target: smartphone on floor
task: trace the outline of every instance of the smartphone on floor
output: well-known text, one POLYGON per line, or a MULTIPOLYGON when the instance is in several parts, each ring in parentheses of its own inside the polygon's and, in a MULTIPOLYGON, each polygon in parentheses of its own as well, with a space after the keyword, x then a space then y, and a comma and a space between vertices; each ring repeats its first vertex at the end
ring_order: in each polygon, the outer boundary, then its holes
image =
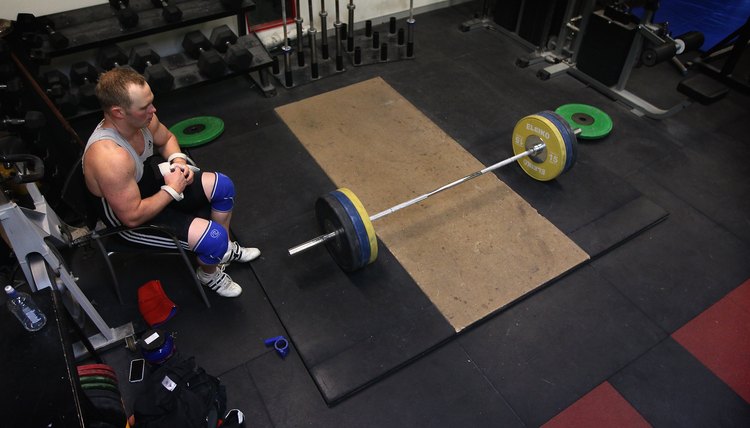
POLYGON ((143 381, 145 370, 145 359, 135 359, 130 362, 129 378, 129 382, 134 383, 143 381))

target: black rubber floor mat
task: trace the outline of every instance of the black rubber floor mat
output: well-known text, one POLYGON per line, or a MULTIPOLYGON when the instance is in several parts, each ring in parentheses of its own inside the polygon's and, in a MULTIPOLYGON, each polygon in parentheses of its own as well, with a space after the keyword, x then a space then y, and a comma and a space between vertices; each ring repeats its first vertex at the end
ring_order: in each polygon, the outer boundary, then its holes
POLYGON ((292 257, 288 255, 287 249, 316 228, 313 212, 291 218, 259 232, 257 244, 264 250, 263 260, 252 266, 290 336, 293 345, 302 358, 327 402, 334 403, 412 360, 453 335, 454 329, 382 244, 377 263, 352 274, 344 273, 334 262, 322 246, 292 257))

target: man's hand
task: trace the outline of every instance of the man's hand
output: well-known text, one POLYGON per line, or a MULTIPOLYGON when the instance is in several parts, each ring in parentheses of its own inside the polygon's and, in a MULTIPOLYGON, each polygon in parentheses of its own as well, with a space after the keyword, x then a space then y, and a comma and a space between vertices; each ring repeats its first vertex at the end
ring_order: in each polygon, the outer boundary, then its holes
POLYGON ((186 164, 184 159, 175 159, 170 166, 172 171, 177 170, 181 170, 186 180, 187 185, 192 184, 194 177, 194 173, 192 169, 186 164))
POLYGON ((171 172, 164 176, 165 184, 169 186, 173 189, 178 193, 182 193, 188 184, 187 177, 189 175, 192 182, 193 174, 189 168, 185 167, 184 170, 177 165, 173 165, 174 167, 171 172))

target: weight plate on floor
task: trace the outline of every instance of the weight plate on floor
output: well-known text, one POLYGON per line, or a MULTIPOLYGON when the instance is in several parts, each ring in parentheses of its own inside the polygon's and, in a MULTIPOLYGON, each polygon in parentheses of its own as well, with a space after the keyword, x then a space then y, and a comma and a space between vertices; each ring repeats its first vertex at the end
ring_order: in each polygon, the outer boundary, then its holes
POLYGON ((89 375, 87 376, 79 376, 79 381, 80 379, 81 384, 88 383, 109 383, 113 385, 117 385, 117 381, 111 378, 103 376, 93 376, 89 375))
POLYGON ((538 113, 539 115, 548 119, 557 127, 561 134, 566 145, 566 160, 565 167, 563 172, 566 172, 572 168, 576 161, 578 152, 576 136, 573 130, 564 118, 556 113, 551 111, 543 111, 538 113))
POLYGON ((110 391, 115 393, 119 393, 119 389, 116 386, 109 383, 82 383, 81 386, 84 391, 99 390, 110 391))
POLYGON ((531 115, 523 118, 515 125, 512 138, 513 150, 515 154, 520 154, 532 148, 539 143, 544 143, 545 147, 540 153, 530 156, 526 156, 518 160, 519 164, 526 173, 533 178, 540 181, 550 181, 560 175, 565 169, 567 154, 567 147, 560 130, 548 119, 539 115, 531 115))
POLYGON ((115 373, 114 369, 110 366, 106 364, 98 363, 93 363, 91 364, 80 365, 76 368, 80 371, 82 369, 97 369, 106 370, 112 373, 112 374, 116 374, 115 373))
POLYGON ((599 139, 608 135, 613 130, 613 122, 609 115, 597 108, 593 106, 582 104, 566 104, 557 108, 555 112, 564 118, 573 129, 581 129, 580 138, 587 139, 599 139))
POLYGON ((79 368, 78 372, 79 376, 102 376, 107 377, 116 381, 118 380, 115 374, 107 370, 93 368, 91 369, 83 369, 83 370, 79 368))
POLYGON ((86 396, 95 410, 98 420, 107 421, 109 426, 125 426, 127 418, 125 414, 124 407, 121 395, 112 391, 98 390, 84 390, 86 396))
POLYGON ((112 377, 116 378, 116 374, 114 370, 111 366, 104 364, 88 364, 86 365, 81 365, 77 367, 77 371, 79 375, 83 375, 85 373, 89 373, 93 371, 100 372, 106 372, 112 377))
POLYGON ((340 231, 335 237, 327 241, 325 244, 335 262, 345 271, 351 272, 366 264, 368 260, 362 260, 360 245, 354 223, 346 210, 335 196, 331 194, 327 194, 318 198, 315 205, 316 217, 322 233, 326 234, 337 231, 340 231))
POLYGON ((341 203, 346 211, 356 231, 356 236, 358 241, 360 252, 358 260, 361 265, 355 268, 356 269, 360 268, 369 263, 371 250, 369 242, 368 234, 363 221, 359 212, 347 195, 340 191, 340 189, 330 193, 341 203))
POLYGON ((181 147, 194 147, 202 145, 212 141, 219 137, 222 133, 224 129, 224 124, 223 120, 217 117, 205 116, 200 116, 181 121, 169 128, 169 129, 176 137, 181 147))
POLYGON ((374 262, 377 258, 378 254, 377 237, 368 213, 359 199, 349 188, 341 188, 337 190, 346 195, 356 208, 360 218, 364 224, 367 234, 367 238, 370 249, 370 256, 367 264, 374 262))

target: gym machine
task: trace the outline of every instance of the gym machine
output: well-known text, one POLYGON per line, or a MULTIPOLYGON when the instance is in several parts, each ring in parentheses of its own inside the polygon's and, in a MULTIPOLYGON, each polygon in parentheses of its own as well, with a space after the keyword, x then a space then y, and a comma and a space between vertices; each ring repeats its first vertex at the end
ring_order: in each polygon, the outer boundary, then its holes
MULTIPOLYGON (((550 41, 551 50, 537 52, 528 57, 518 59, 516 64, 522 67, 544 60, 553 64, 538 71, 537 75, 540 79, 545 80, 566 72, 604 94, 629 106, 635 114, 656 119, 671 116, 691 104, 692 100, 687 98, 665 110, 625 89, 632 71, 639 63, 649 67, 668 60, 685 76, 688 68, 675 57, 687 50, 700 48, 703 42, 703 34, 693 31, 674 38, 670 35, 666 24, 657 24, 652 21, 658 6, 658 0, 645 0, 642 20, 632 15, 624 1, 616 1, 601 10, 595 10, 595 0, 568 3, 560 33, 554 41, 550 41), (581 15, 573 17, 575 10, 581 10, 581 15)), ((692 77, 678 84, 677 90, 705 104, 716 101, 726 94, 727 89, 715 81, 692 77)))
POLYGON ((734 74, 735 69, 747 47, 750 37, 750 16, 745 23, 714 46, 705 52, 691 64, 700 67, 701 70, 712 77, 717 79, 731 87, 746 94, 750 94, 750 81, 747 77, 743 78, 734 74), (726 57, 726 59, 721 67, 717 67, 714 63, 726 57))
MULTIPOLYGON (((700 48, 703 42, 703 35, 697 32, 692 32, 673 38, 669 34, 665 24, 659 25, 652 21, 658 6, 658 0, 647 0, 644 6, 644 16, 640 21, 629 13, 628 9, 622 2, 616 2, 604 9, 592 13, 585 28, 576 58, 575 65, 568 70, 571 75, 591 85, 601 92, 630 106, 635 114, 642 115, 657 119, 673 115, 691 104, 691 99, 686 99, 666 109, 654 105, 637 95, 625 89, 633 69, 639 61, 646 66, 652 66, 663 61, 670 60, 684 74, 687 70, 674 56, 687 50, 700 48)), ((711 96, 713 102, 727 93, 719 88, 718 92, 711 96)))
POLYGON ((75 278, 57 252, 55 245, 69 245, 72 241, 69 231, 50 207, 34 182, 44 177, 44 167, 40 158, 30 155, 0 155, 0 160, 7 172, 0 180, 0 223, 7 239, 32 290, 36 291, 46 288, 59 289, 63 295, 68 310, 75 320, 82 309, 99 332, 88 338, 88 343, 84 340, 73 345, 74 355, 78 358, 95 350, 108 348, 134 335, 132 322, 113 328, 108 325, 77 285, 75 278), (12 194, 14 186, 20 186, 30 196, 32 208, 22 207, 8 197, 6 193, 12 194))

